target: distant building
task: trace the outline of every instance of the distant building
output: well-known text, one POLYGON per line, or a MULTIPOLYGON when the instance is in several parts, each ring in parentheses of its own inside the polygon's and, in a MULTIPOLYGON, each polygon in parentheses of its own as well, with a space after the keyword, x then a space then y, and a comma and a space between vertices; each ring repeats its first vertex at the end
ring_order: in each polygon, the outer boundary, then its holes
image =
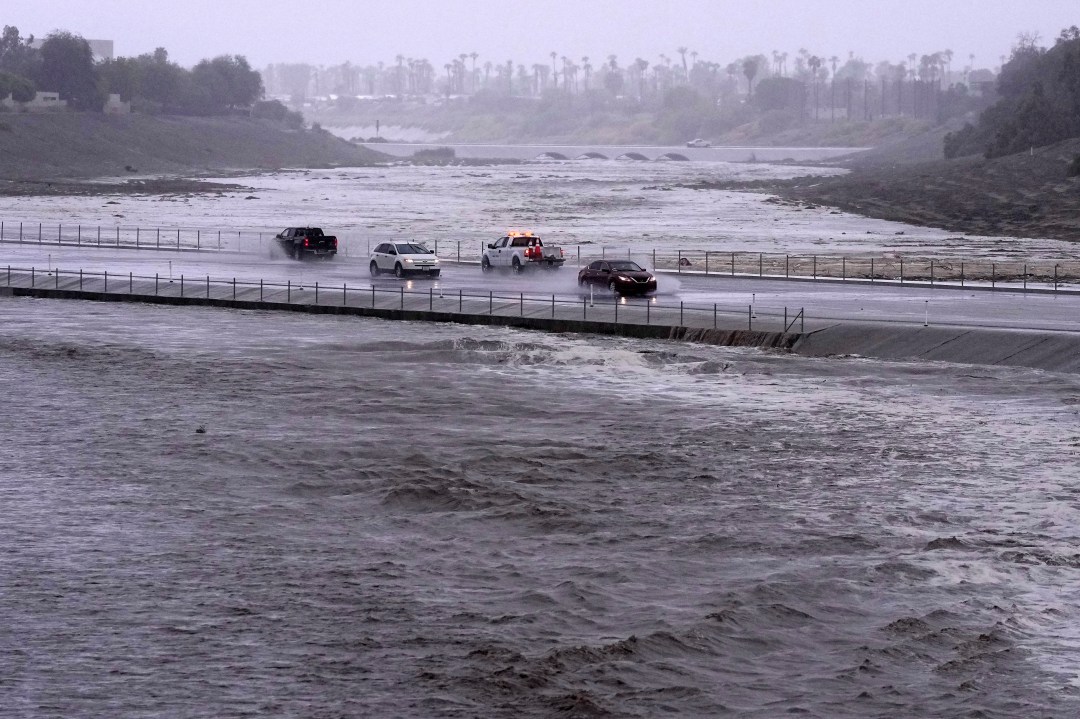
POLYGON ((60 99, 58 92, 44 92, 38 91, 31 101, 24 103, 15 102, 10 95, 0 100, 0 104, 16 111, 37 113, 46 112, 57 112, 66 110, 68 102, 60 99))
POLYGON ((109 94, 107 102, 103 106, 103 113, 108 114, 130 114, 131 110, 131 105, 130 101, 122 101, 119 94, 109 94))

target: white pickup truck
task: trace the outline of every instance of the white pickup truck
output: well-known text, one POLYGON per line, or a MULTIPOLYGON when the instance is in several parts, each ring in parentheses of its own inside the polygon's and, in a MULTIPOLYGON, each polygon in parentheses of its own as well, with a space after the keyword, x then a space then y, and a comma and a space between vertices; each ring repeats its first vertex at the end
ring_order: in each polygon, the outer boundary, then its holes
POLYGON ((520 273, 529 267, 557 268, 564 264, 565 258, 561 247, 544 245, 541 238, 529 232, 510 232, 495 242, 487 245, 483 252, 481 262, 482 270, 486 272, 494 268, 508 268, 520 273))

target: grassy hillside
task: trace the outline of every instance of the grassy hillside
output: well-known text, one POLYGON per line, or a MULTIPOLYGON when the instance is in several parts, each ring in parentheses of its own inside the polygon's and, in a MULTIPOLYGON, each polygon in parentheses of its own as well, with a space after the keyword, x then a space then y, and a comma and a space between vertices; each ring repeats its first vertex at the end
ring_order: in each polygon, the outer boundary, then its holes
POLYGON ((0 117, 0 179, 80 178, 155 173, 183 174, 284 167, 316 167, 371 164, 381 157, 378 153, 353 145, 322 131, 291 131, 276 123, 246 118, 156 117, 141 115, 114 116, 90 113, 28 114, 2 113, 0 117))

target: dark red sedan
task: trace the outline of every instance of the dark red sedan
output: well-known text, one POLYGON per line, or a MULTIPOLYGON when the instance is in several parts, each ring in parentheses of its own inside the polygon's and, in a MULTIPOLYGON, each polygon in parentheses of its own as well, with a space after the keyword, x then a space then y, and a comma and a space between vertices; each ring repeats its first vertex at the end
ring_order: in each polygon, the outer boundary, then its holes
POLYGON ((594 285, 602 286, 619 295, 639 295, 657 291, 657 281, 653 274, 632 260, 596 260, 580 270, 578 276, 579 286, 594 285))

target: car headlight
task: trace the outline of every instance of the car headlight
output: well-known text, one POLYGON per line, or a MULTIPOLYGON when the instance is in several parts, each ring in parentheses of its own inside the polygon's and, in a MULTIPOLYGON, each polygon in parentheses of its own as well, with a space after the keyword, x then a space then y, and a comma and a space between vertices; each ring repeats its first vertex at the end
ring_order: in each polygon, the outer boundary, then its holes
POLYGON ((615 279, 622 282, 631 281, 631 278, 625 276, 617 275, 615 279))
POLYGON ((410 258, 404 258, 404 262, 409 263, 413 263, 413 260, 410 258))

